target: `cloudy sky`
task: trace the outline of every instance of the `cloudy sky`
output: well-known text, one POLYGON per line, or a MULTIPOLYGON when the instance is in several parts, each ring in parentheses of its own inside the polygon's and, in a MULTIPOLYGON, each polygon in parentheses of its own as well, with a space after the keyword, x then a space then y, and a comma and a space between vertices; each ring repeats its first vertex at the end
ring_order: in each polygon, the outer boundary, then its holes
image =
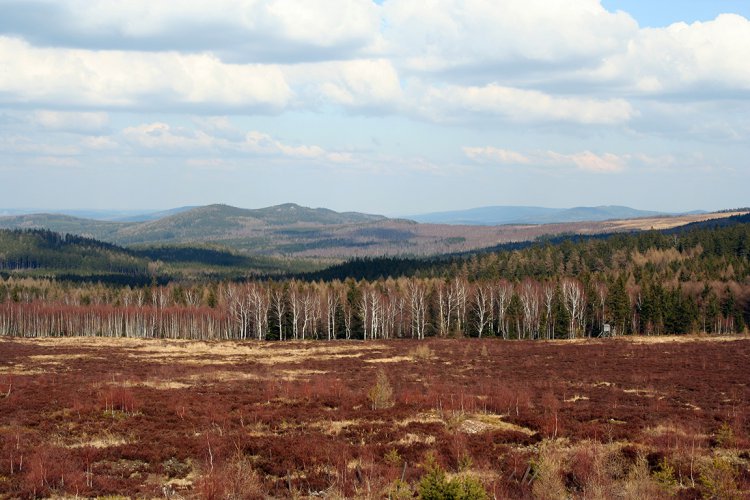
POLYGON ((614 204, 661 210, 716 209, 750 205, 750 1, 727 0, 363 0, 0 0, 0 208, 59 208, 156 209, 218 202, 251 208, 287 203, 399 215, 491 205, 537 205, 555 207, 614 204))

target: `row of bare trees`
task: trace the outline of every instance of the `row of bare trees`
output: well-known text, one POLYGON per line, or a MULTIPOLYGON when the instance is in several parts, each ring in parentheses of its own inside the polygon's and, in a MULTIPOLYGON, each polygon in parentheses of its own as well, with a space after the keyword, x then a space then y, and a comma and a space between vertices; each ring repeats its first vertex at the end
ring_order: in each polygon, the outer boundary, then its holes
MULTIPOLYGON (((601 334, 603 323, 613 323, 616 333, 672 333, 646 329, 648 302, 638 285, 600 281, 589 283, 571 277, 541 281, 528 278, 516 283, 505 280, 470 281, 461 277, 448 280, 429 278, 399 278, 373 282, 359 281, 305 282, 301 281, 232 283, 187 287, 174 285, 138 289, 89 286, 62 289, 53 283, 37 284, 33 293, 21 286, 21 294, 0 296, 0 335, 23 336, 47 336, 98 335, 104 336, 255 340, 357 339, 424 338, 428 336, 492 336, 522 339, 577 338, 601 334)), ((717 332, 728 333, 734 330, 734 316, 720 311, 710 317, 703 315, 703 324, 720 325, 717 332)), ((687 294, 686 301, 695 301, 687 294)))

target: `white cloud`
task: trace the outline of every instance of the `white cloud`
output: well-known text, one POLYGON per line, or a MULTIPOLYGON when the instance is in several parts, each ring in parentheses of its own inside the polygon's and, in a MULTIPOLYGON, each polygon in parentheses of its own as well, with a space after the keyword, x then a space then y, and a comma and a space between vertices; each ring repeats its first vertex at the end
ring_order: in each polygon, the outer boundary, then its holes
POLYGON ((524 153, 492 147, 464 147, 463 151, 466 156, 476 162, 506 165, 525 165, 543 167, 573 167, 587 172, 598 173, 614 173, 623 171, 627 166, 629 157, 616 155, 611 153, 597 154, 590 151, 568 154, 552 151, 524 153))
POLYGON ((480 162, 487 162, 503 164, 527 164, 531 162, 528 156, 518 152, 510 150, 491 147, 464 147, 463 150, 466 156, 473 160, 480 162))
POLYGON ((629 42, 626 51, 615 52, 596 70, 585 74, 596 80, 622 85, 628 90, 648 95, 683 93, 688 100, 691 95, 699 100, 707 98, 722 98, 722 92, 733 90, 750 92, 750 67, 747 63, 750 58, 750 20, 734 14, 722 14, 712 21, 689 24, 676 23, 665 28, 640 30, 629 42))
POLYGON ((0 105, 9 109, 44 108, 34 118, 41 128, 103 135, 109 124, 107 114, 86 111, 171 112, 209 115, 199 128, 213 137, 238 142, 246 138, 217 122, 209 126, 210 115, 276 113, 302 110, 324 115, 340 112, 398 115, 445 124, 551 124, 566 134, 567 126, 623 126, 646 135, 673 129, 676 136, 719 137, 741 142, 748 136, 747 119, 730 117, 732 96, 746 102, 750 87, 750 21, 738 15, 723 15, 712 21, 644 30, 625 12, 610 13, 596 0, 386 0, 381 6, 370 0, 226 0, 222 1, 110 0, 0 0, 4 15, 0 23, 0 47, 0 105), (691 104, 708 100, 718 103, 713 109, 660 106, 663 95, 691 104))
POLYGON ((131 53, 119 51, 97 51, 36 48, 21 40, 0 36, 0 58, 3 62, 3 70, 0 74, 0 100, 6 105, 25 103, 48 105, 89 107, 169 109, 173 107, 194 108, 209 106, 213 108, 229 108, 237 111, 276 110, 284 106, 292 94, 278 67, 266 65, 226 65, 210 54, 144 53, 131 53))
POLYGON ((597 61, 609 54, 623 49, 637 28, 636 22, 626 13, 610 13, 601 6, 599 0, 470 0, 389 0, 384 3, 385 34, 388 49, 410 69, 417 71, 445 71, 454 68, 475 68, 525 62, 556 66, 564 63, 587 64, 597 61))
MULTIPOLYGON (((244 156, 294 159, 336 163, 346 163, 352 161, 351 155, 346 152, 328 151, 317 145, 292 145, 276 139, 268 134, 256 131, 250 131, 243 134, 236 140, 214 135, 204 130, 175 127, 163 122, 156 122, 125 128, 122 134, 125 140, 139 151, 145 150, 150 154, 162 154, 175 156, 196 155, 211 156, 219 153, 231 158, 244 156)), ((226 127, 232 127, 227 122, 226 127)))
POLYGON ((403 94, 397 71, 389 60, 383 59, 356 59, 358 60, 312 63, 288 66, 283 68, 286 79, 298 91, 297 107, 313 108, 319 105, 330 104, 346 108, 363 109, 378 109, 382 112, 393 112, 402 102, 403 94))
POLYGON ((547 154, 548 161, 553 164, 566 165, 573 164, 579 169, 589 172, 600 173, 612 173, 619 172, 625 169, 626 165, 625 159, 614 154, 608 153, 599 155, 588 151, 572 154, 561 154, 550 150, 547 154))
POLYGON ((491 84, 483 87, 464 87, 460 86, 430 87, 421 92, 413 92, 422 96, 421 109, 433 118, 439 120, 450 120, 458 116, 494 116, 503 117, 515 122, 556 121, 586 124, 616 124, 629 121, 637 112, 625 99, 596 99, 580 97, 560 97, 533 90, 521 89, 491 84))
POLYGON ((372 39, 377 33, 380 21, 377 5, 370 0, 308 0, 304 2, 292 0, 188 0, 177 2, 166 0, 130 0, 123 2, 108 0, 3 0, 7 22, 0 21, 0 32, 23 36, 41 45, 111 49, 162 51, 176 50, 189 52, 211 50, 238 60, 253 61, 268 61, 277 58, 294 61, 319 59, 325 56, 342 57, 372 43, 372 39))

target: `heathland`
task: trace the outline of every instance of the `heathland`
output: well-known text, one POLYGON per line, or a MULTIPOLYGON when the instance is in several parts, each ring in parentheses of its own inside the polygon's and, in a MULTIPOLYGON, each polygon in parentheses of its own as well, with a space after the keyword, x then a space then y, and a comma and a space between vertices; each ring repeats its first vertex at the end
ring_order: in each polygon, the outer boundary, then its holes
POLYGON ((749 380, 750 341, 743 337, 686 337, 682 336, 575 341, 511 342, 496 339, 352 342, 217 342, 86 338, 0 339, 0 493, 6 497, 95 497, 115 494, 141 498, 411 498, 418 493, 424 498, 741 498, 750 490, 749 380))
POLYGON ((220 498, 307 497, 352 498, 743 498, 750 490, 750 405, 747 325, 750 321, 750 215, 729 213, 680 226, 672 220, 614 233, 559 234, 538 228, 546 237, 444 255, 311 260, 279 255, 254 255, 211 242, 131 247, 43 229, 0 230, 0 496, 27 498, 47 496, 100 496, 220 498))

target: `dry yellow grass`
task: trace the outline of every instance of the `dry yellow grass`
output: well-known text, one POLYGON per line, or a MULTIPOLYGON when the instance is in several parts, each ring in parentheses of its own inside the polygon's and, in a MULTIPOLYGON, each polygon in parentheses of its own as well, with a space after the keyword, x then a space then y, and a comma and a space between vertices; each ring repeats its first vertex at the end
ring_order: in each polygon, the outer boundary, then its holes
POLYGON ((370 363, 393 363, 410 362, 414 359, 410 356, 393 356, 393 357, 366 359, 365 362, 370 363))
POLYGON ((420 434, 412 433, 407 433, 406 435, 394 443, 400 445, 404 446, 408 446, 419 443, 424 444, 434 444, 436 440, 435 436, 429 435, 420 434))
POLYGON ((110 433, 104 433, 104 434, 93 436, 83 436, 74 441, 67 441, 62 438, 56 440, 58 445, 71 449, 90 447, 101 449, 119 446, 131 443, 133 441, 125 437, 110 433))

